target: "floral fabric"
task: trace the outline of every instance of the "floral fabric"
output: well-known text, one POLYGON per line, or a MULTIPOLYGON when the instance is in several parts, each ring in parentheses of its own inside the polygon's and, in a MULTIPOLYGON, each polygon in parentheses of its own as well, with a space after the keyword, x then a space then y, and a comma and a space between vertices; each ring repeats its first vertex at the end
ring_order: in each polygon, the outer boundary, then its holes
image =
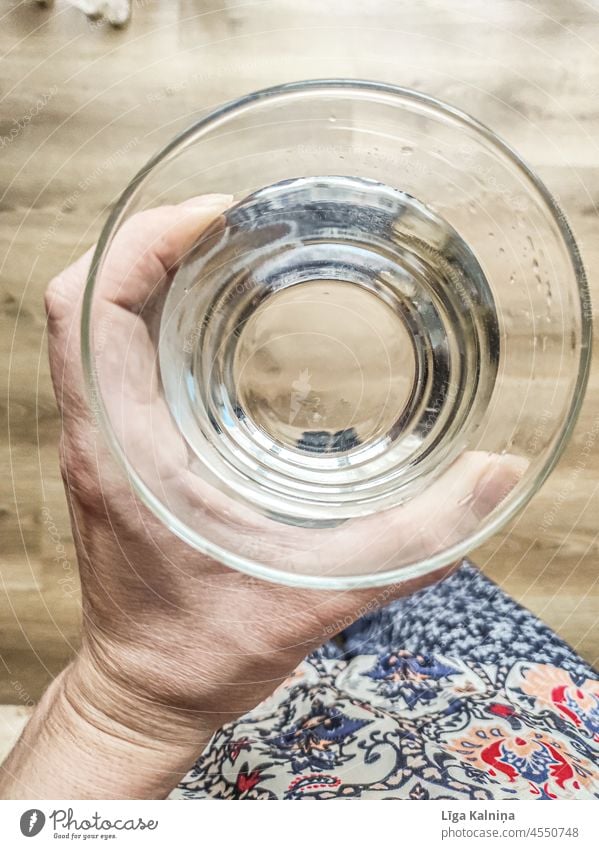
POLYGON ((447 580, 364 618, 345 632, 341 641, 330 642, 305 660, 290 679, 254 711, 220 730, 191 771, 172 794, 171 798, 272 799, 386 798, 391 799, 524 799, 599 798, 599 678, 561 639, 467 563, 447 580))

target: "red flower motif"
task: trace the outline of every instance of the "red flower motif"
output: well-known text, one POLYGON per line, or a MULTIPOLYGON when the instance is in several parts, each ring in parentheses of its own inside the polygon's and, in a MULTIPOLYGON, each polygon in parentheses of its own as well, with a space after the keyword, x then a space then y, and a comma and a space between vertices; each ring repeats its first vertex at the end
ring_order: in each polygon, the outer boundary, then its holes
POLYGON ((261 776, 260 770, 256 769, 249 773, 242 771, 238 774, 236 782, 236 789, 240 794, 248 792, 259 783, 261 776))
POLYGON ((243 737, 238 740, 234 741, 230 746, 229 756, 232 762, 234 763, 239 755, 243 750, 247 751, 251 751, 251 747, 249 741, 247 737, 243 737))
POLYGON ((513 708, 510 706, 498 703, 491 703, 488 708, 489 712, 497 716, 506 717, 514 715, 515 712, 513 708))
POLYGON ((489 766, 493 767, 507 776, 510 782, 514 781, 519 772, 511 765, 502 760, 503 754, 502 747, 505 741, 505 738, 500 738, 491 745, 482 749, 480 755, 483 762, 489 766))

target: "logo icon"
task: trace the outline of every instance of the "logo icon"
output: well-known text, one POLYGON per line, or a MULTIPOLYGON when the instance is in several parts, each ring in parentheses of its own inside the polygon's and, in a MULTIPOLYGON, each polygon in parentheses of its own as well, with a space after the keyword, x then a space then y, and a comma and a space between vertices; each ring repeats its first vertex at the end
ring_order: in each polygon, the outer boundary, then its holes
POLYGON ((23 835, 29 837, 33 837, 40 833, 44 826, 46 818, 43 812, 38 809, 31 809, 24 812, 20 819, 20 828, 23 835))

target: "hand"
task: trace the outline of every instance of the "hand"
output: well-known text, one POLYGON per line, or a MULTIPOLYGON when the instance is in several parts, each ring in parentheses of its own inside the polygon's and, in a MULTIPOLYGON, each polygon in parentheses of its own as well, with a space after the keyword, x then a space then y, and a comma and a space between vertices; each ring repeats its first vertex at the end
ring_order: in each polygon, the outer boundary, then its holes
MULTIPOLYGON (((124 474, 117 468, 93 422, 84 396, 79 335, 81 300, 91 256, 89 252, 50 283, 46 297, 51 372, 63 424, 61 462, 80 568, 83 600, 83 636, 81 652, 61 684, 67 700, 84 722, 104 734, 133 739, 141 748, 180 749, 168 778, 142 786, 138 794, 167 792, 217 727, 254 707, 284 680, 309 651, 363 611, 441 579, 451 567, 392 587, 345 592, 319 592, 269 584, 228 569, 180 541, 137 500, 124 474)), ((119 438, 143 462, 144 450, 150 457, 148 469, 164 480, 176 479, 179 489, 205 512, 206 521, 221 509, 218 494, 204 492, 186 468, 185 453, 162 400, 156 392, 155 352, 137 308, 169 282, 174 268, 198 237, 230 203, 229 197, 209 196, 144 212, 128 221, 117 236, 97 285, 101 301, 94 318, 111 329, 98 366, 112 420, 122 422, 119 438), (147 452, 150 427, 155 449, 147 452)), ((388 515, 369 517, 338 533, 318 556, 342 562, 351 557, 391 557, 394 545, 413 545, 415 556, 432 553, 454 526, 491 510, 517 481, 521 468, 515 460, 468 453, 422 497, 388 515), (452 491, 456 507, 447 528, 431 527, 430 516, 438 497, 445 497, 452 491), (381 521, 393 524, 395 535, 380 534, 381 521), (461 506, 463 493, 475 493, 467 508, 461 506)), ((313 539, 306 530, 291 529, 274 543, 314 557, 313 539)), ((234 518, 236 533, 255 532, 241 510, 234 518)))

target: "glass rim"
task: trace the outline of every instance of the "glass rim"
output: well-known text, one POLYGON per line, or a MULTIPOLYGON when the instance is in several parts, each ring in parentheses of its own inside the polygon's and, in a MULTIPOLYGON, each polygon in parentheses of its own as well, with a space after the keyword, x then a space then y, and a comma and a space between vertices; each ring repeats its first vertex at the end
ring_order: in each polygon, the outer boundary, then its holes
POLYGON ((512 147, 488 127, 462 110, 432 96, 409 88, 376 81, 344 78, 324 78, 290 82, 258 90, 226 102, 177 134, 136 173, 120 195, 104 224, 93 254, 82 301, 81 330, 81 353, 87 401, 113 454, 125 472, 141 502, 177 536, 193 548, 231 568, 268 581, 289 586, 325 590, 343 590, 384 586, 417 578, 460 560, 506 525, 534 496, 560 460, 578 419, 589 377, 592 348, 592 325, 590 292, 580 253, 565 214, 545 184, 512 147), (572 399, 562 426, 556 431, 554 446, 530 484, 514 498, 508 497, 505 507, 500 507, 494 519, 461 541, 426 559, 385 571, 342 576, 321 576, 286 572, 231 553, 206 539, 182 521, 156 497, 129 462, 115 434, 104 404, 95 368, 91 342, 92 335, 91 314, 96 276, 107 248, 120 225, 125 209, 135 193, 151 175, 154 169, 199 133, 207 134, 232 115, 238 115, 264 102, 270 102, 300 94, 352 91, 386 94, 431 108, 432 112, 450 119, 484 138, 518 168, 541 197, 551 214, 566 247, 577 285, 581 327, 577 377, 572 389, 572 399))

